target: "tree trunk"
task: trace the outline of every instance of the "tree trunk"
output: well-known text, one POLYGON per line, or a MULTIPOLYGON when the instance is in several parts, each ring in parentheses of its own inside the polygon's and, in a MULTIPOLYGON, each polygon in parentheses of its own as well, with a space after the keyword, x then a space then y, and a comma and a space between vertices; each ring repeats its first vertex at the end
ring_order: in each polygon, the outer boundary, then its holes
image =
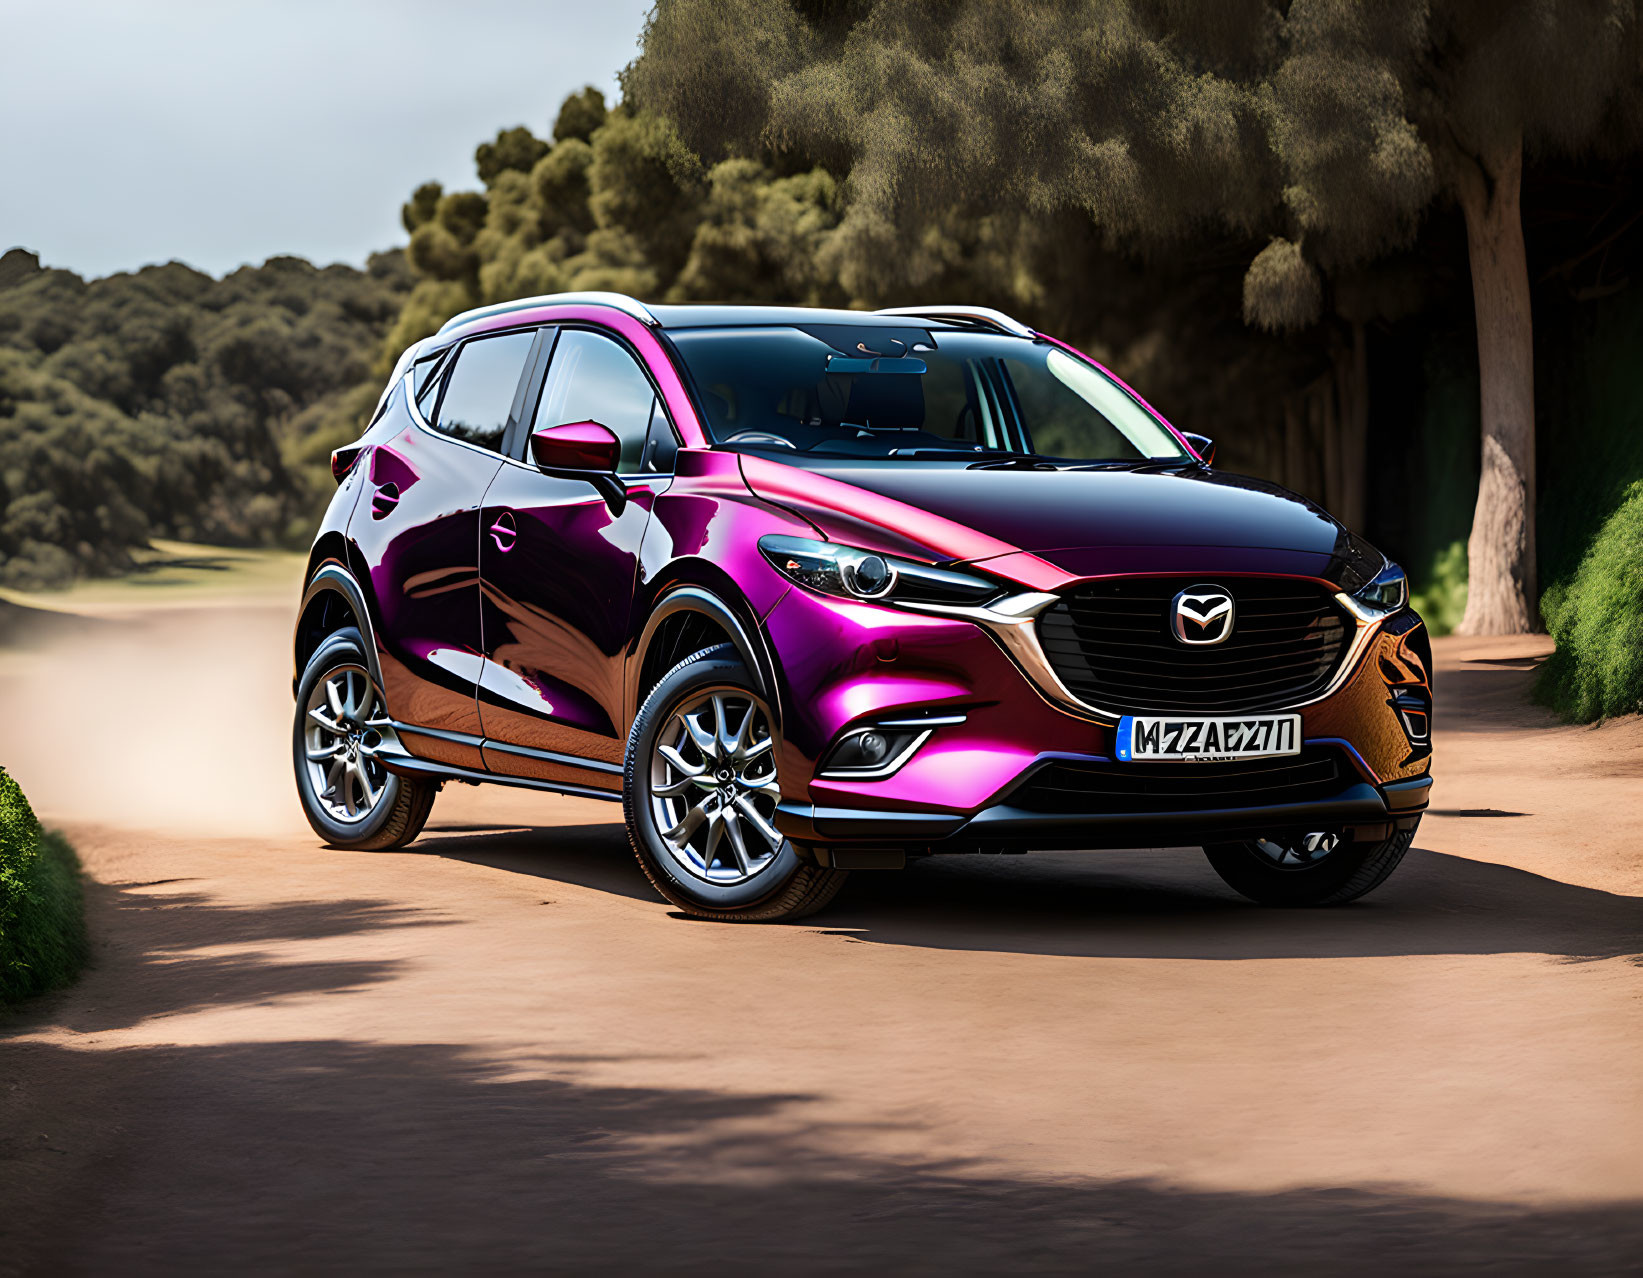
POLYGON ((1482 462, 1477 504, 1468 544, 1469 588, 1460 634, 1487 635, 1527 633, 1536 627, 1535 506, 1535 451, 1531 304, 1520 208, 1522 149, 1520 138, 1494 162, 1466 164, 1458 187, 1466 222, 1477 331, 1481 388, 1482 462))

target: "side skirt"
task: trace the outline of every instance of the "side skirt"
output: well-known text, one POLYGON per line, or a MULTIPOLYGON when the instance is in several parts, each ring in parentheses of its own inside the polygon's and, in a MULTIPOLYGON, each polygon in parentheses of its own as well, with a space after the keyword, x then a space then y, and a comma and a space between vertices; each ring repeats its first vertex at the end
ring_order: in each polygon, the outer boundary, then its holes
POLYGON ((621 802, 622 794, 561 782, 479 771, 420 759, 410 756, 391 757, 378 754, 379 758, 387 770, 398 774, 461 781, 475 784, 488 783, 559 793, 573 796, 621 802))
POLYGON ((563 766, 582 768, 593 772, 621 774, 621 767, 606 762, 513 746, 504 746, 475 735, 403 724, 396 721, 393 725, 395 751, 381 751, 376 756, 389 771, 404 775, 465 782, 473 784, 490 783, 618 802, 622 799, 622 793, 564 781, 526 777, 458 766, 409 754, 398 740, 399 734, 422 735, 482 749, 488 748, 563 766))

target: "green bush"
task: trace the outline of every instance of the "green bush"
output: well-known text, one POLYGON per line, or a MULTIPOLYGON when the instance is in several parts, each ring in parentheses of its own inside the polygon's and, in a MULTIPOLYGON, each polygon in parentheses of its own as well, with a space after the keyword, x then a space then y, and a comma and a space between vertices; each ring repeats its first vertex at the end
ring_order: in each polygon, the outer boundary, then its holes
POLYGON ((1468 564, 1466 541, 1458 540, 1436 555, 1428 571, 1412 583, 1411 603, 1420 614, 1432 635, 1448 635, 1459 625, 1464 614, 1468 588, 1468 564))
POLYGON ((74 851, 59 834, 44 831, 15 781, 0 768, 0 1008, 72 980, 84 962, 87 948, 83 917, 80 871, 74 851))
POLYGON ((1568 719, 1584 722, 1643 711, 1643 482, 1633 482, 1619 506, 1602 527, 1571 580, 1546 591, 1540 607, 1557 648, 1537 679, 1536 697, 1568 719))

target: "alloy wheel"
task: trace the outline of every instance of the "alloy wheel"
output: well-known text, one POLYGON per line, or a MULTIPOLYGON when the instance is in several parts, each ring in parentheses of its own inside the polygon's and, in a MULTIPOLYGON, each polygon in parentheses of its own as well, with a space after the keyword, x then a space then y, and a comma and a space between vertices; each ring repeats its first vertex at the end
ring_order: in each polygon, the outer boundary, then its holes
POLYGON ((386 717, 368 672, 359 666, 345 665, 331 670, 311 691, 305 711, 304 743, 308 781, 315 797, 333 820, 349 824, 365 820, 378 806, 388 786, 389 774, 377 754, 391 737, 391 721, 386 717))
POLYGON ((650 808, 658 835, 672 858, 691 875, 715 884, 735 885, 753 878, 775 860, 784 838, 772 823, 779 794, 774 743, 764 705, 745 691, 720 689, 699 694, 672 712, 656 740, 650 765, 650 808))

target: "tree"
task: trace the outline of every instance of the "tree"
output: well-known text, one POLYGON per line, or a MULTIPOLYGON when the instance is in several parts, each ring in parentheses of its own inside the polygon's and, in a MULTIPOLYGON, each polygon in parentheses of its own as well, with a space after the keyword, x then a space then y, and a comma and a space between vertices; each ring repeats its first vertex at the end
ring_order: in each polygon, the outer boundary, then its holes
MULTIPOLYGON (((1466 215, 1482 380, 1483 470, 1470 544, 1472 584, 1464 628, 1476 634, 1528 630, 1535 600, 1532 327, 1518 195, 1525 149, 1571 151, 1628 131, 1638 115, 1637 23, 1630 0, 1394 0, 1371 6, 1348 0, 1113 0, 1094 6, 1046 0, 956 0, 940 8, 894 0, 848 4, 661 0, 646 27, 642 54, 623 76, 631 104, 664 113, 698 153, 819 156, 847 175, 845 216, 833 243, 845 288, 860 301, 940 275, 943 256, 922 251, 924 231, 961 210, 1020 231, 1058 211, 1080 214, 1107 243, 1141 255, 1219 235, 1272 235, 1250 266, 1243 301, 1250 321, 1275 327, 1311 323, 1329 298, 1354 335, 1341 357, 1342 380, 1361 383, 1367 268, 1410 242, 1434 199, 1455 199, 1466 215)), ((1345 418, 1350 438, 1363 436, 1362 396, 1345 418)))
MULTIPOLYGON (((1526 154, 1573 153, 1629 138, 1639 107, 1639 30, 1635 5, 1626 0, 1401 0, 1369 8, 1341 0, 1296 0, 1282 20, 1283 54, 1260 88, 1285 178, 1283 197, 1293 239, 1276 241, 1255 265, 1291 281, 1282 291, 1294 299, 1314 261, 1330 271, 1350 270, 1409 243, 1433 199, 1454 200, 1464 214, 1476 324, 1482 407, 1481 477, 1468 549, 1470 585, 1461 631, 1481 635, 1532 630, 1536 616, 1535 451, 1532 312, 1520 198, 1526 154)), ((1304 304, 1289 314, 1255 300, 1251 308, 1262 320, 1305 320, 1304 304)))

